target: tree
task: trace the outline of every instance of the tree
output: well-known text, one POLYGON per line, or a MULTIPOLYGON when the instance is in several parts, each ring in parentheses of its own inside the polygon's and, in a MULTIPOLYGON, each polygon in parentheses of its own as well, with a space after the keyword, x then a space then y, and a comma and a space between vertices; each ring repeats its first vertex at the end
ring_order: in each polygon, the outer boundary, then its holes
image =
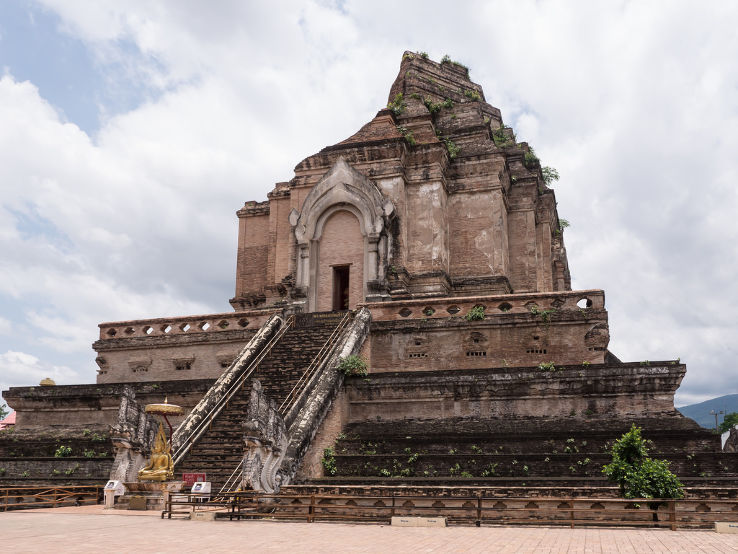
POLYGON ((6 404, 0 404, 0 420, 4 419, 10 412, 6 404))
POLYGON ((733 413, 726 414, 723 421, 719 426, 720 434, 730 430, 734 425, 738 425, 738 412, 731 412, 733 413))
POLYGON ((618 483, 621 495, 627 498, 680 498, 684 497, 683 486, 676 476, 670 471, 668 462, 664 460, 653 460, 648 455, 648 441, 642 437, 640 428, 633 424, 630 430, 614 443, 610 450, 612 457, 612 462, 603 467, 603 471, 611 481, 618 483))

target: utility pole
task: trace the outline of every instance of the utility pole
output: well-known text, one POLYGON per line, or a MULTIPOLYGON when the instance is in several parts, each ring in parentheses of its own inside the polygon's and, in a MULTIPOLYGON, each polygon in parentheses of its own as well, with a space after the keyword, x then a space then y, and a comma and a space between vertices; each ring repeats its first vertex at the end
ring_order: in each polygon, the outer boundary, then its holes
POLYGON ((711 409, 710 414, 715 416, 715 427, 716 433, 719 433, 719 428, 718 419, 719 415, 721 415, 725 413, 724 409, 719 411, 712 410, 711 409))

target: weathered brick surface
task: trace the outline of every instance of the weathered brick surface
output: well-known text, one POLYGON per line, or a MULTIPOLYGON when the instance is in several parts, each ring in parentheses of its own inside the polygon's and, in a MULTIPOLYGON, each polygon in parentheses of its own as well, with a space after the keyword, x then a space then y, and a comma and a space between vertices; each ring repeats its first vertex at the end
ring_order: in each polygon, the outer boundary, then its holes
MULTIPOLYGON (((371 265, 379 278, 372 284, 365 277, 364 296, 375 290, 392 297, 462 294, 470 289, 466 278, 503 278, 516 291, 548 291, 569 289, 568 266, 559 227, 553 191, 544 184, 540 168, 526 143, 516 143, 511 130, 503 128, 499 111, 484 101, 484 91, 453 64, 441 64, 416 56, 405 56, 388 98, 396 108, 382 110, 354 135, 298 163, 291 181, 277 184, 269 196, 268 209, 250 201, 239 213, 242 231, 239 236, 238 284, 235 304, 241 299, 262 298, 265 304, 305 292, 291 289, 299 256, 289 218, 290 209, 300 214, 309 191, 342 159, 378 186, 387 201, 392 203, 395 217, 389 247, 389 258, 369 261, 364 239, 372 233, 364 229, 364 237, 346 237, 347 245, 331 249, 339 264, 359 257, 371 265), (266 264, 266 283, 260 278, 241 278, 266 264), (403 276, 401 283, 393 283, 390 273, 403 276), (253 246, 267 244, 266 262, 264 250, 253 246), (268 216, 268 229, 264 229, 261 221, 268 216), (244 219, 259 219, 259 223, 244 223, 244 219)), ((331 295, 332 283, 321 278, 307 284, 322 299, 331 295)), ((327 309, 323 300, 317 309, 327 309)))

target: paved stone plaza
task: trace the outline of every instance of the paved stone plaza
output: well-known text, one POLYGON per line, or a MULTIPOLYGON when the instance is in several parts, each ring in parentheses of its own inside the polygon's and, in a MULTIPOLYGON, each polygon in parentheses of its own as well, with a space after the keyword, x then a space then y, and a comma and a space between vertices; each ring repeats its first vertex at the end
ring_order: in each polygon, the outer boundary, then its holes
POLYGON ((738 535, 717 534, 711 531, 682 531, 627 529, 578 529, 531 527, 499 527, 393 528, 388 526, 320 523, 292 523, 259 521, 227 522, 199 522, 183 520, 160 520, 158 512, 103 511, 100 506, 49 510, 33 510, 0 514, 0 534, 4 551, 16 553, 59 552, 233 552, 237 551, 286 552, 495 552, 576 553, 709 552, 738 552, 738 535))

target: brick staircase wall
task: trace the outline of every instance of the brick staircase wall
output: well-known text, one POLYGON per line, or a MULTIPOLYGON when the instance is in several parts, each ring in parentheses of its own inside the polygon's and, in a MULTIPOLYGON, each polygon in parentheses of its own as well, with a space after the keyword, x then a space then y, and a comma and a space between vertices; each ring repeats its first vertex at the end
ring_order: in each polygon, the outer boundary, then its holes
POLYGON ((333 447, 335 473, 306 483, 367 484, 431 484, 438 485, 481 484, 505 486, 534 486, 607 487, 611 485, 602 474, 602 466, 610 461, 608 446, 634 423, 646 429, 645 436, 653 441, 651 457, 669 460, 673 471, 687 484, 724 486, 738 479, 738 454, 720 452, 719 438, 683 417, 626 421, 601 420, 552 422, 541 419, 475 420, 456 419, 418 422, 365 422, 346 425, 333 447))

